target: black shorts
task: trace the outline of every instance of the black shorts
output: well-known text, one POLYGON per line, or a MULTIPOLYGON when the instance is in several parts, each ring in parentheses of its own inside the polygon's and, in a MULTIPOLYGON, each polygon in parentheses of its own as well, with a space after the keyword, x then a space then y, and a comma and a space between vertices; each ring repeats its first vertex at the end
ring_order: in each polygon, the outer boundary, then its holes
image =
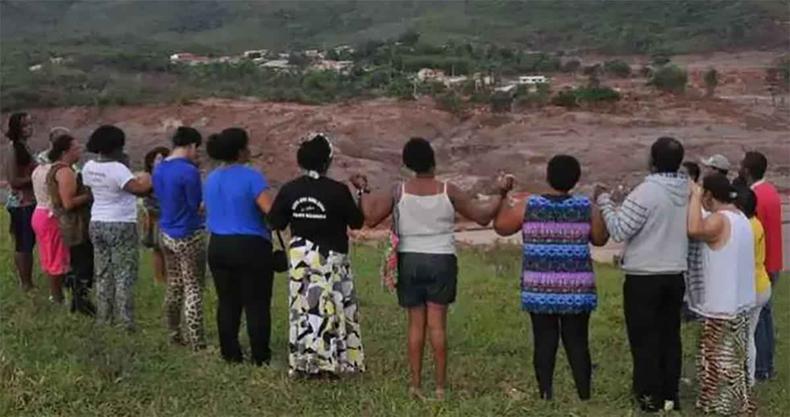
POLYGON ((457 278, 458 269, 456 255, 444 254, 398 253, 398 275, 397 292, 399 305, 403 307, 411 307, 424 306, 428 301, 435 304, 448 305, 455 301, 456 296, 457 278))
POLYGON ((20 253, 32 253, 35 245, 35 235, 31 223, 33 214, 35 209, 34 205, 20 207, 9 207, 7 209, 10 214, 10 233, 14 236, 15 244, 15 252, 20 253))

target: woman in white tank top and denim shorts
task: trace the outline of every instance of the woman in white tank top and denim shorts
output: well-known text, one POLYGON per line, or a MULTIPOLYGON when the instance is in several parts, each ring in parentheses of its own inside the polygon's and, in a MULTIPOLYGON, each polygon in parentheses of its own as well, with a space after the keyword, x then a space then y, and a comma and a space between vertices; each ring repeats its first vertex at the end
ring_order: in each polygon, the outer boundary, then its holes
POLYGON ((395 229, 399 237, 398 252, 398 277, 397 290, 399 304, 407 310, 409 319, 408 342, 408 353, 411 373, 410 395, 420 398, 422 355, 427 330, 435 358, 436 398, 444 399, 446 371, 446 322, 447 306, 455 301, 458 269, 455 253, 454 229, 456 212, 481 225, 487 225, 494 217, 504 196, 513 185, 502 177, 497 183, 499 195, 485 200, 477 201, 455 186, 435 179, 435 162, 433 149, 427 139, 413 138, 407 142, 403 150, 403 164, 415 173, 415 177, 392 188, 390 192, 367 195, 367 182, 364 176, 358 175, 351 179, 358 190, 367 226, 374 227, 393 213, 396 220, 395 229))

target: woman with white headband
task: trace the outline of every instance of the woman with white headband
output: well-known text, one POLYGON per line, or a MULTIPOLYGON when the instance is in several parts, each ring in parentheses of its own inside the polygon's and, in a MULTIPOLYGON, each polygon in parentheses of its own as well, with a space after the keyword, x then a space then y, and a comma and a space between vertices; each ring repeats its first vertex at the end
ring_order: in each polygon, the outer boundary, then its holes
POLYGON ((317 132, 303 140, 297 153, 297 161, 305 174, 282 186, 273 204, 269 219, 273 229, 282 230, 290 225, 292 237, 289 246, 289 374, 293 376, 319 376, 336 377, 341 374, 363 372, 365 368, 358 313, 358 304, 348 252, 349 248, 347 228, 358 229, 363 225, 363 216, 347 185, 325 176, 333 159, 333 147, 327 135, 317 132))

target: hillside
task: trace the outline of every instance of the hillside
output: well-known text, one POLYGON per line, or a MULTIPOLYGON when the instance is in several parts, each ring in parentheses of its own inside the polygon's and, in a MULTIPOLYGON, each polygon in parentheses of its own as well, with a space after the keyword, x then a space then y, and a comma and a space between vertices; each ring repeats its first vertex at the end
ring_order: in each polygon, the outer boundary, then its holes
POLYGON ((656 1, 578 0, 535 1, 354 1, 311 2, 305 1, 150 1, 128 0, 98 2, 85 0, 35 1, 4 0, 0 3, 2 19, 1 31, 4 47, 21 41, 29 46, 57 49, 78 46, 192 48, 210 51, 237 50, 256 48, 318 47, 336 43, 358 43, 366 40, 392 38, 407 29, 417 29, 428 41, 439 42, 454 39, 504 44, 515 43, 523 47, 537 49, 580 48, 612 53, 648 53, 660 47, 678 53, 696 52, 726 48, 771 48, 787 41, 786 30, 781 28, 790 13, 787 2, 782 0, 678 0, 656 1))

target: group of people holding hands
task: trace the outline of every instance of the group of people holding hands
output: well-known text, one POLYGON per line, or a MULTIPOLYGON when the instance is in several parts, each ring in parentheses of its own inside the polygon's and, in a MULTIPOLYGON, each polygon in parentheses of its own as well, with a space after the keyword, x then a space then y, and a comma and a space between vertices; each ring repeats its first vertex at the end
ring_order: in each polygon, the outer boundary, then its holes
POLYGON ((680 329, 683 302, 703 320, 698 365, 700 391, 696 406, 706 412, 733 414, 753 411, 752 384, 772 376, 773 333, 770 311, 770 289, 781 269, 781 204, 775 188, 763 179, 768 163, 761 153, 747 152, 735 182, 722 173, 722 157, 710 158, 701 179, 696 164, 684 163, 684 148, 675 138, 661 137, 650 148, 650 174, 621 201, 598 185, 591 197, 573 193, 583 173, 579 161, 571 155, 552 156, 546 167, 547 193, 515 195, 512 176, 498 176, 492 196, 477 199, 453 184, 437 179, 434 150, 427 139, 411 138, 403 148, 403 164, 415 175, 372 192, 365 174, 352 175, 349 186, 327 176, 335 154, 330 135, 314 132, 301 140, 295 160, 304 173, 274 192, 264 174, 250 166, 249 136, 243 128, 229 128, 208 137, 204 146, 216 166, 203 179, 198 156, 204 138, 195 128, 179 127, 171 137, 172 149, 156 148, 146 156, 146 172, 133 174, 124 150, 126 134, 114 125, 99 126, 90 136, 85 147, 96 156, 79 169, 82 145, 64 129, 53 129, 46 159, 34 156, 26 142, 32 133, 29 115, 12 114, 7 135, 12 143, 6 171, 11 190, 7 204, 16 245, 16 266, 23 289, 32 287, 32 250, 37 241, 42 271, 49 276, 51 301, 63 303, 63 281, 72 289, 72 309, 135 331, 133 295, 139 260, 138 199, 142 199, 146 217, 142 241, 154 250, 167 284, 164 310, 172 342, 199 350, 206 346, 203 315, 203 283, 207 263, 218 298, 217 321, 221 356, 230 363, 244 360, 238 337, 243 312, 254 365, 270 363, 271 302, 274 272, 288 272, 289 312, 288 361, 290 375, 333 378, 366 370, 358 297, 349 250, 348 231, 391 221, 391 247, 387 260, 395 274, 389 281, 408 317, 409 394, 421 399, 423 349, 428 338, 435 360, 435 398, 445 398, 447 355, 447 307, 456 300, 459 273, 454 235, 458 215, 482 225, 491 224, 500 236, 522 233, 523 259, 519 280, 521 307, 530 315, 534 345, 533 361, 541 398, 552 399, 556 351, 562 339, 580 399, 590 399, 592 366, 589 344, 589 318, 597 306, 596 283, 590 246, 601 246, 612 240, 626 244, 622 258, 626 328, 633 356, 633 396, 643 410, 677 409, 682 356, 680 329), (284 251, 274 250, 273 241, 287 228, 291 233, 284 251), (87 290, 94 285, 95 308, 87 290))

